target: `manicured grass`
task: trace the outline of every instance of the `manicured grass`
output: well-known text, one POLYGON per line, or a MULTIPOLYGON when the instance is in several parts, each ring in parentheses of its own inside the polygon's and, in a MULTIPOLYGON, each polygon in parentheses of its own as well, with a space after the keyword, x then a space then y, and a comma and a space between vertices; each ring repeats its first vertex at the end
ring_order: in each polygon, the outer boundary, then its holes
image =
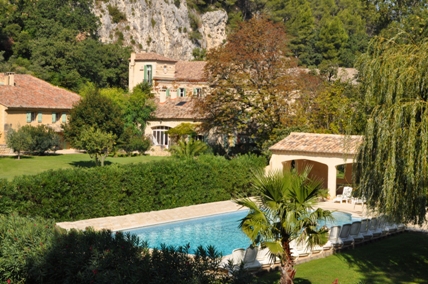
MULTIPOLYGON (((297 271, 295 279, 295 284, 304 284, 331 283, 337 278, 339 283, 354 284, 362 283, 427 283, 428 275, 428 234, 413 232, 406 232, 351 249, 346 250, 331 256, 321 259, 314 260, 296 266, 297 271)), ((273 272, 260 277, 260 283, 277 283, 280 277, 279 272, 273 272)))
MULTIPOLYGON (((13 179, 13 177, 21 175, 31 175, 52 169, 63 169, 81 167, 93 167, 94 163, 90 158, 88 154, 66 154, 62 155, 36 156, 24 156, 19 160, 14 157, 0 157, 0 178, 5 178, 9 180, 13 179)), ((140 156, 136 156, 134 157, 108 157, 105 163, 106 165, 117 164, 124 164, 146 162, 156 160, 165 159, 168 157, 140 156)))

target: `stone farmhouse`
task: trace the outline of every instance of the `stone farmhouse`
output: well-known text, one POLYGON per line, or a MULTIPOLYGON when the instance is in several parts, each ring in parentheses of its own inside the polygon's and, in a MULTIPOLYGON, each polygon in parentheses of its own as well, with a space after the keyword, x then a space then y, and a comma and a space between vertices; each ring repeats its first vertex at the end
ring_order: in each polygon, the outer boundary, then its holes
POLYGON ((144 134, 152 138, 153 147, 151 154, 161 155, 169 153, 165 150, 171 145, 171 141, 165 132, 171 128, 175 127, 182 123, 196 123, 200 122, 202 118, 197 116, 193 111, 194 101, 191 100, 192 97, 199 97, 208 91, 208 85, 204 75, 204 70, 205 62, 199 61, 180 61, 165 57, 161 55, 153 53, 142 53, 138 54, 132 53, 129 64, 129 89, 130 91, 137 85, 143 82, 147 82, 152 85, 152 88, 155 95, 156 110, 151 121, 149 121, 144 134))
MULTIPOLYGON (((44 124, 53 129, 62 137, 61 123, 67 123, 67 116, 70 110, 80 99, 79 95, 61 88, 52 85, 31 75, 23 74, 5 73, 0 75, 0 130, 1 134, 0 141, 0 154, 10 153, 11 149, 7 149, 5 138, 6 134, 9 129, 17 129, 22 126, 27 125, 35 126, 44 124)), ((68 148, 67 144, 63 142, 63 148, 68 148)))

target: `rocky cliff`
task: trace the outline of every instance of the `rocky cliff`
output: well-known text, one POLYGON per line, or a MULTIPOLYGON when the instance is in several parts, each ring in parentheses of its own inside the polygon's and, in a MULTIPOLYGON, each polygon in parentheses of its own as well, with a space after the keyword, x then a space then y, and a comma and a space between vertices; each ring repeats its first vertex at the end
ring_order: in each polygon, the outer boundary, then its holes
POLYGON ((135 52, 154 52, 175 59, 192 60, 192 52, 195 48, 199 47, 208 49, 220 45, 226 38, 226 31, 227 13, 221 10, 210 12, 200 15, 196 12, 189 10, 185 0, 95 0, 94 12, 100 19, 101 23, 99 34, 103 42, 110 42, 121 41, 124 45, 131 46, 135 52))

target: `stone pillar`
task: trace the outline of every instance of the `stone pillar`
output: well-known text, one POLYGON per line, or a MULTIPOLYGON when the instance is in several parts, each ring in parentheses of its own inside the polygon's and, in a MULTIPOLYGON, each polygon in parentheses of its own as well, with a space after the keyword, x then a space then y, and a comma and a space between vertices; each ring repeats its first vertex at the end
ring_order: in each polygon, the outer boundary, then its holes
POLYGON ((336 197, 336 167, 333 165, 328 165, 328 192, 331 200, 332 199, 336 197))

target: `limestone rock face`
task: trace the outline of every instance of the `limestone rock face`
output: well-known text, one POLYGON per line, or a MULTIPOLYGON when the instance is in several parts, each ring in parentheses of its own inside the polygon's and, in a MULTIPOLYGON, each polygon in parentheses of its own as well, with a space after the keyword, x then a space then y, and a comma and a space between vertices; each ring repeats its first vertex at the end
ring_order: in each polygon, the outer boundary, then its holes
POLYGON ((226 12, 221 10, 210 12, 200 15, 193 11, 189 11, 185 0, 115 0, 103 1, 95 0, 94 9, 94 13, 99 17, 101 25, 98 31, 101 41, 109 43, 119 41, 123 42, 123 45, 131 46, 134 52, 154 52, 178 60, 191 60, 193 49, 199 47, 210 49, 217 46, 225 41, 226 37, 226 28, 227 16, 226 12), (191 34, 196 35, 191 27, 190 16, 197 23, 198 29, 198 33, 203 36, 198 40, 191 40, 191 34))

